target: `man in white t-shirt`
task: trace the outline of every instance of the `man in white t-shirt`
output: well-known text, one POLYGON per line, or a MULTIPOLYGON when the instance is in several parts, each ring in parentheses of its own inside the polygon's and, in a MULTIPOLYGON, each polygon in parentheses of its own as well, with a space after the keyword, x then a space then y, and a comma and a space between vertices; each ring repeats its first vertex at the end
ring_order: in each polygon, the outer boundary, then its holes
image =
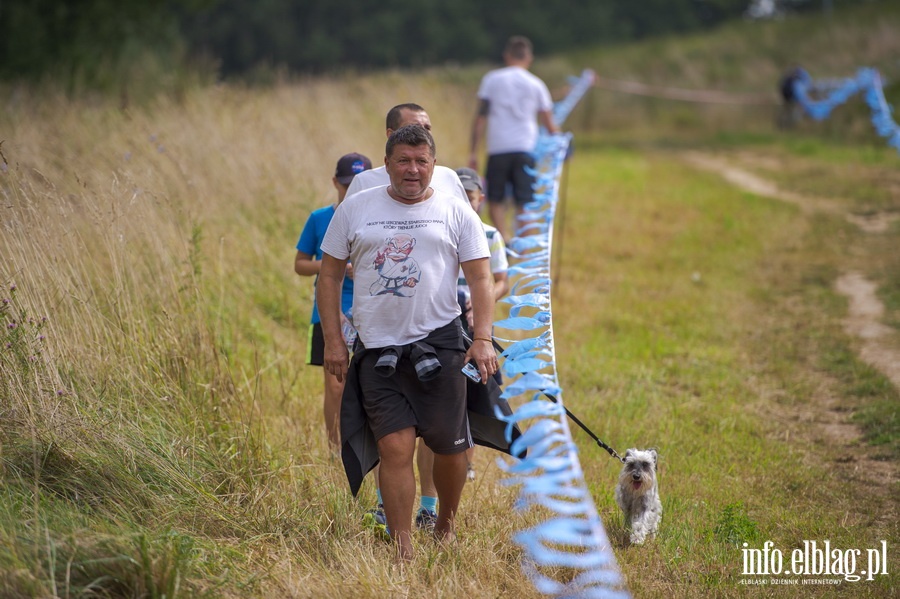
POLYGON ((477 170, 477 151, 482 138, 486 139, 487 164, 485 174, 490 217, 506 241, 512 238, 506 220, 505 198, 507 186, 511 185, 518 216, 523 212, 525 204, 531 201, 534 179, 527 169, 534 167, 534 151, 538 135, 538 119, 550 134, 559 132, 552 115, 553 102, 547 86, 528 70, 533 60, 532 44, 526 37, 514 36, 507 42, 503 55, 505 67, 488 72, 482 79, 478 91, 479 105, 472 128, 469 166, 477 170))
POLYGON ((465 379, 459 371, 465 363, 474 362, 484 382, 497 371, 498 361, 490 339, 494 304, 488 245, 479 218, 465 202, 430 186, 435 164, 435 144, 429 132, 420 125, 410 125, 394 131, 386 145, 385 163, 391 184, 349 195, 336 211, 322 244, 323 258, 316 295, 325 339, 325 368, 341 380, 351 374, 340 415, 345 454, 352 449, 343 431, 350 426, 348 393, 358 392, 366 424, 377 441, 384 507, 388 527, 402 560, 413 559, 412 514, 416 488, 412 464, 417 434, 434 452, 434 477, 440 505, 433 534, 441 541, 451 541, 455 535, 454 522, 466 476, 466 451, 472 444, 467 412, 465 379), (354 323, 360 337, 351 363, 340 329, 340 290, 347 259, 354 263, 354 323), (462 268, 471 290, 474 322, 474 341, 466 352, 462 336, 456 292, 458 268, 462 268))
MULTIPOLYGON (((416 524, 419 529, 433 530, 437 515, 437 495, 432 474, 433 464, 433 453, 421 439, 416 452, 416 464, 419 472, 420 502, 416 517, 416 524)), ((432 127, 429 115, 423 107, 415 103, 404 103, 392 107, 387 113, 385 120, 387 139, 396 130, 404 126, 415 124, 420 125, 430 132, 432 127)), ((467 193, 455 171, 436 164, 430 184, 434 189, 455 195, 468 204, 467 193)), ((365 176, 354 178, 347 192, 347 197, 372 187, 382 187, 391 183, 385 165, 358 174, 365 176)), ((366 522, 377 529, 385 525, 378 467, 374 474, 376 484, 377 502, 376 507, 366 514, 366 522)), ((387 265, 382 267, 382 272, 385 276, 382 282, 388 285, 387 276, 391 272, 392 261, 388 260, 387 265)), ((399 291, 412 291, 407 287, 399 291)), ((406 268, 405 264, 396 268, 406 268)))

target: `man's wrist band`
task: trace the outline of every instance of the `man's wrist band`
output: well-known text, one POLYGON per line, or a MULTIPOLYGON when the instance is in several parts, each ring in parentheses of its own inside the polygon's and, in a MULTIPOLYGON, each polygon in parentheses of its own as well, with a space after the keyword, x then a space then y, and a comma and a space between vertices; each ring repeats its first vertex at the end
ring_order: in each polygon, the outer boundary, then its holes
POLYGON ((494 341, 490 338, 482 337, 474 337, 473 341, 479 341, 477 340, 485 341, 491 343, 494 341))

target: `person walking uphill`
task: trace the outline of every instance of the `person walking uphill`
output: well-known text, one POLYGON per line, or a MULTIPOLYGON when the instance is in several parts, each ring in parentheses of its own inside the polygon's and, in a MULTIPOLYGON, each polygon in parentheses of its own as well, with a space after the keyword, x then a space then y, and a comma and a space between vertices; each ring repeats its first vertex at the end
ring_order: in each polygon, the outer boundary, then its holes
POLYGON ((469 206, 449 194, 430 187, 436 152, 433 138, 422 125, 407 125, 393 132, 386 143, 385 164, 391 184, 365 190, 349 197, 338 208, 322 244, 323 258, 317 294, 325 340, 325 368, 340 380, 347 378, 342 404, 341 418, 344 465, 350 479, 353 454, 364 454, 363 476, 380 457, 380 475, 387 525, 401 560, 413 559, 412 513, 416 490, 412 459, 418 434, 435 454, 433 471, 440 505, 433 535, 444 542, 455 539, 455 518, 466 476, 466 451, 473 443, 468 422, 465 379, 460 370, 468 360, 475 363, 484 382, 497 370, 499 364, 490 339, 494 304, 488 245, 479 218, 469 206), (339 301, 346 260, 354 264, 353 322, 359 335, 352 362, 341 335, 339 301), (471 288, 475 339, 466 352, 456 297, 457 276, 460 265, 471 288), (355 429, 372 436, 377 444, 377 457, 355 442, 355 429), (353 421, 357 406, 366 425, 358 428, 353 421))
POLYGON ((523 36, 514 36, 508 40, 503 55, 505 67, 488 72, 482 79, 477 93, 479 101, 477 113, 472 126, 469 167, 477 170, 477 151, 482 138, 486 138, 487 163, 485 175, 490 218, 505 240, 512 239, 507 222, 505 200, 507 184, 511 185, 518 216, 522 213, 525 205, 532 200, 534 178, 526 169, 534 167, 534 151, 538 135, 538 119, 551 135, 559 131, 552 114, 553 103, 550 93, 544 82, 528 71, 533 59, 532 43, 523 36))
MULTIPOLYGON (((308 218, 296 246, 297 251, 294 266, 295 272, 302 276, 318 276, 322 258, 321 243, 337 207, 343 200, 347 193, 348 187, 356 175, 372 168, 371 161, 367 157, 357 153, 352 153, 343 156, 338 160, 332 181, 337 196, 334 204, 313 211, 308 218)), ((324 384, 324 395, 323 406, 325 426, 330 449, 335 452, 339 451, 339 425, 340 403, 344 385, 327 371, 323 370, 324 384)), ((309 333, 307 359, 307 364, 322 366, 324 353, 324 339, 317 306, 314 300, 309 333)), ((343 284, 340 304, 342 313, 347 314, 351 308, 353 290, 352 265, 348 264, 343 284)))

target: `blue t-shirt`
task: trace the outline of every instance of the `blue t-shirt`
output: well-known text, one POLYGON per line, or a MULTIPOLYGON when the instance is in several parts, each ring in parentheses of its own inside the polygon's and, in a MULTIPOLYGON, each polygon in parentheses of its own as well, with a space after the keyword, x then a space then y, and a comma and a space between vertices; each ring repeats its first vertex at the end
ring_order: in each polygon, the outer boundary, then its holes
MULTIPOLYGON (((322 260, 321 244, 335 211, 334 205, 315 210, 311 213, 304 227, 296 247, 297 250, 307 255, 314 256, 316 260, 322 260)), ((353 292, 353 280, 345 277, 343 282, 341 306, 342 312, 346 314, 352 306, 353 292)), ((317 306, 314 299, 311 323, 315 324, 320 322, 317 306)))

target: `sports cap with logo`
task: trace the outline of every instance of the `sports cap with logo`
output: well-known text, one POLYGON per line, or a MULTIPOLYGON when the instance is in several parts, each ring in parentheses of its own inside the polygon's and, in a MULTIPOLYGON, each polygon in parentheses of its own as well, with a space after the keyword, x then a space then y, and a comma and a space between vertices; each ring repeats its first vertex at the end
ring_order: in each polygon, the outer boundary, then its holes
POLYGON ((348 185, 356 174, 372 168, 372 164, 369 158, 361 154, 355 153, 351 153, 341 157, 337 163, 335 174, 337 181, 343 185, 348 185))

